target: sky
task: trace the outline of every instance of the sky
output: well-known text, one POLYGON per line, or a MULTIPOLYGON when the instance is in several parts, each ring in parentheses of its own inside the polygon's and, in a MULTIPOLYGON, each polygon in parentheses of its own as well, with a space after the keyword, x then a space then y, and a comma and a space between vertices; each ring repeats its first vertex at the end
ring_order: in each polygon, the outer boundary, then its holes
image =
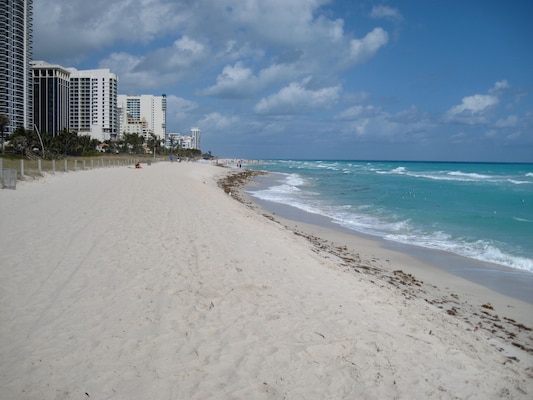
POLYGON ((109 68, 119 78, 119 94, 167 94, 167 132, 188 134, 192 126, 202 130, 202 150, 218 156, 254 159, 318 159, 533 162, 533 2, 526 0, 399 0, 393 1, 345 0, 34 0, 34 59, 79 69, 109 68))

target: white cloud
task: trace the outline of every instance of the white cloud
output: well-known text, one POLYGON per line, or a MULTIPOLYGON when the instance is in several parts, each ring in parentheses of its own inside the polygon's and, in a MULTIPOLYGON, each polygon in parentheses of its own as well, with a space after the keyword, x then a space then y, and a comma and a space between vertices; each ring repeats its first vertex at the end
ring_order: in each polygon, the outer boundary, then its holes
POLYGON ((106 59, 101 60, 98 67, 101 68, 108 68, 119 77, 119 92, 131 92, 132 90, 152 87, 157 86, 157 77, 148 72, 136 71, 137 66, 143 62, 144 57, 140 57, 124 52, 119 52, 115 53, 111 53, 106 59))
POLYGON ((398 112, 392 117, 396 121, 406 123, 415 123, 420 120, 427 119, 427 116, 420 113, 420 112, 416 106, 413 105, 407 109, 398 112))
POLYGON ((336 116, 336 119, 343 120, 352 120, 357 119, 363 117, 369 117, 374 116, 380 113, 380 110, 371 105, 364 106, 360 105, 355 105, 343 111, 336 116))
POLYGON ((505 118, 497 120, 495 124, 496 127, 503 128, 513 128, 518 126, 519 120, 518 116, 514 115, 512 115, 505 118))
POLYGON ((259 60, 263 58, 266 52, 262 49, 254 47, 251 43, 247 42, 240 42, 234 39, 230 39, 223 43, 214 58, 222 60, 227 60, 231 61, 245 58, 250 59, 259 60))
POLYGON ((243 98, 250 97, 269 86, 281 83, 289 79, 295 78, 302 73, 291 65, 279 64, 275 64, 261 70, 258 75, 254 75, 252 69, 244 66, 240 61, 232 65, 226 65, 221 74, 217 76, 217 84, 199 92, 199 94, 211 96, 236 98, 235 97, 243 98))
POLYGON ((192 56, 204 53, 204 46, 199 42, 192 39, 185 35, 179 39, 175 41, 173 46, 179 51, 192 56))
POLYGON ((111 2, 107 0, 35 0, 34 5, 34 50, 38 57, 42 54, 70 62, 78 62, 91 55, 94 51, 109 48, 118 42, 127 43, 148 43, 153 40, 175 30, 184 25, 190 16, 191 10, 184 2, 174 2, 166 0, 148 1, 115 0, 111 2))
POLYGON ((379 6, 374 6, 371 11, 370 16, 373 18, 384 18, 397 21, 401 21, 403 20, 403 16, 401 14, 397 9, 386 6, 381 5, 379 6))
POLYGON ((204 116, 197 124, 202 127, 202 130, 207 131, 214 133, 222 129, 228 129, 235 126, 239 123, 239 118, 235 116, 226 116, 218 112, 214 112, 204 116))
POLYGON ((499 103, 499 98, 493 95, 489 95, 475 94, 477 95, 468 96, 463 98, 461 104, 454 106, 447 111, 444 116, 444 119, 449 122, 460 122, 470 124, 486 123, 485 113, 494 106, 499 103))
POLYGON ((145 54, 143 61, 136 66, 136 70, 140 71, 144 70, 148 70, 157 75, 163 74, 173 82, 178 80, 178 77, 182 77, 189 73, 188 69, 195 69, 196 66, 200 66, 209 57, 210 51, 200 41, 192 39, 186 35, 184 35, 174 41, 171 46, 158 48, 145 54))
POLYGON ((110 68, 119 78, 119 90, 125 90, 130 91, 134 89, 162 88, 182 80, 196 72, 195 67, 204 61, 208 53, 203 44, 184 36, 174 42, 170 47, 162 48, 147 53, 142 56, 138 56, 125 52, 115 52, 99 62, 99 68, 110 68))
POLYGON ((140 57, 124 52, 119 52, 115 53, 111 53, 108 58, 102 60, 99 64, 99 68, 110 68, 115 74, 119 75, 119 79, 125 74, 132 70, 141 63, 144 57, 140 57))
POLYGON ((506 89, 510 88, 510 86, 506 79, 502 81, 497 81, 492 89, 489 90, 489 93, 497 93, 501 92, 506 89))
POLYGON ((256 73, 247 80, 229 80, 227 66, 215 84, 199 93, 222 97, 246 97, 249 90, 259 91, 270 85, 284 84, 326 68, 332 70, 361 63, 372 57, 388 40, 388 33, 378 27, 360 39, 351 39, 344 31, 344 20, 330 17, 321 9, 331 0, 227 0, 221 3, 208 0, 196 0, 192 6, 189 0, 115 0, 110 3, 106 0, 35 0, 34 50, 37 57, 46 61, 84 68, 88 58, 104 53, 101 66, 118 60, 117 54, 128 54, 136 63, 123 66, 116 62, 114 72, 119 73, 121 82, 127 87, 137 81, 141 88, 158 87, 172 85, 180 81, 187 81, 225 65, 237 69, 236 62, 251 66, 256 73))
POLYGON ((244 67, 243 62, 237 62, 234 66, 226 65, 220 75, 217 76, 217 84, 199 92, 202 94, 211 96, 234 97, 242 97, 251 91, 255 91, 258 83, 257 77, 253 75, 253 71, 249 68, 244 67))
POLYGON ((198 104, 192 101, 173 95, 167 95, 167 125, 170 127, 179 126, 178 122, 186 120, 190 113, 198 108, 198 104))
POLYGON ((251 68, 245 68, 241 62, 237 62, 234 66, 226 66, 223 71, 222 75, 218 75, 217 82, 221 83, 228 82, 240 82, 245 81, 250 79, 253 74, 251 68))
POLYGON ((505 100, 511 86, 507 80, 498 81, 488 90, 488 94, 477 94, 463 98, 460 104, 453 106, 445 113, 443 118, 444 122, 460 123, 473 126, 478 125, 487 125, 487 130, 484 137, 495 137, 497 132, 499 137, 503 137, 501 131, 509 132, 512 129, 517 129, 523 126, 527 125, 525 116, 514 115, 501 115, 502 110, 510 107, 497 107, 501 102, 505 100))
POLYGON ((164 65, 167 69, 174 70, 178 68, 188 68, 194 65, 198 65, 209 56, 205 46, 198 41, 190 38, 185 35, 173 43, 172 47, 160 51, 155 53, 157 61, 164 65))
POLYGON ((361 137, 385 139, 388 143, 414 141, 420 143, 426 140, 427 134, 435 128, 435 125, 426 115, 420 114, 416 107, 412 106, 393 115, 371 105, 363 106, 357 105, 348 109, 337 115, 336 119, 351 121, 348 125, 348 134, 355 134, 361 137))
POLYGON ((302 82, 298 83, 293 82, 276 93, 266 98, 261 99, 254 109, 257 114, 277 114, 279 115, 305 112, 319 108, 327 108, 331 106, 338 100, 341 90, 340 86, 327 87, 315 90, 307 89, 306 85, 310 82, 310 78, 306 78, 302 82))
POLYGON ((350 43, 349 58, 350 62, 356 64, 364 62, 374 56, 379 49, 388 43, 388 33, 381 28, 375 28, 362 39, 352 39, 350 43))
POLYGON ((500 96, 504 90, 510 88, 509 83, 505 80, 496 82, 492 88, 487 92, 490 94, 477 94, 470 96, 463 97, 461 104, 454 106, 447 111, 445 115, 445 120, 450 121, 458 121, 472 123, 485 122, 484 115, 500 102, 500 96))
MULTIPOLYGON (((271 0, 267 1, 259 0, 229 0, 229 1, 217 3, 217 14, 221 14, 230 21, 240 26, 242 31, 256 40, 266 41, 274 45, 281 45, 287 47, 319 40, 339 40, 342 36, 342 20, 331 20, 319 15, 315 18, 315 13, 321 5, 328 4, 330 0, 271 0)), ((216 7, 210 1, 210 7, 216 7)))
POLYGON ((496 104, 500 101, 496 96, 488 95, 484 95, 476 94, 476 95, 464 97, 461 104, 456 106, 452 107, 451 112, 454 114, 460 114, 464 112, 468 112, 474 114, 478 114, 484 112, 487 108, 496 104))

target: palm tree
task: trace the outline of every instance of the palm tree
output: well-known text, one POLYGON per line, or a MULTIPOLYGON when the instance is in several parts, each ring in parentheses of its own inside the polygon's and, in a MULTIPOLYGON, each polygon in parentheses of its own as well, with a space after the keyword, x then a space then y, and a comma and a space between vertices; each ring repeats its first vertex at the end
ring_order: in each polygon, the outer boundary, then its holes
POLYGON ((68 131, 66 129, 62 131, 54 138, 59 152, 63 153, 64 155, 73 154, 75 153, 78 142, 77 133, 68 131))
POLYGON ((127 149, 131 152, 135 154, 142 153, 143 151, 143 144, 144 140, 143 136, 138 134, 139 133, 125 133, 123 137, 124 139, 124 143, 127 149))

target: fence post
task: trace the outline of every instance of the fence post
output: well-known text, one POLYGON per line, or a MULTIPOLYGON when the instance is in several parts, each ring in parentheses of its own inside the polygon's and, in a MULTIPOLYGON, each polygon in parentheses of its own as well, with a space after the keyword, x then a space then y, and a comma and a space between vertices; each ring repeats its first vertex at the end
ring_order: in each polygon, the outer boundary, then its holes
POLYGON ((21 172, 21 176, 24 176, 24 161, 22 158, 20 161, 21 172))
POLYGON ((42 174, 42 166, 41 161, 43 160, 39 159, 37 161, 38 166, 38 170, 39 174, 43 175, 42 174))
POLYGON ((86 160, 83 160, 83 170, 87 169, 86 168, 86 160))
POLYGON ((93 161, 95 160, 91 159, 91 169, 94 169, 94 165, 93 161))
POLYGON ((68 172, 67 158, 66 160, 65 158, 64 163, 64 172, 68 172))
POLYGON ((52 162, 52 171, 55 175, 56 170, 55 172, 56 168, 55 163, 55 159, 53 159, 52 162))

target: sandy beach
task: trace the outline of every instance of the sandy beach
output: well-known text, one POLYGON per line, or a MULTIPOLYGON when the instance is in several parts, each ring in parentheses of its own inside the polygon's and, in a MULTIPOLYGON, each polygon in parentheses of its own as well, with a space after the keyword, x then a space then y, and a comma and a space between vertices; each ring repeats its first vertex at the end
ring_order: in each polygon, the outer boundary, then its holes
POLYGON ((159 163, 137 169, 121 167, 56 174, 18 185, 16 190, 0 190, 0 399, 532 399, 533 388, 533 305, 495 292, 366 239, 284 219, 265 212, 236 191, 244 179, 219 181, 240 171, 202 163, 159 163))

